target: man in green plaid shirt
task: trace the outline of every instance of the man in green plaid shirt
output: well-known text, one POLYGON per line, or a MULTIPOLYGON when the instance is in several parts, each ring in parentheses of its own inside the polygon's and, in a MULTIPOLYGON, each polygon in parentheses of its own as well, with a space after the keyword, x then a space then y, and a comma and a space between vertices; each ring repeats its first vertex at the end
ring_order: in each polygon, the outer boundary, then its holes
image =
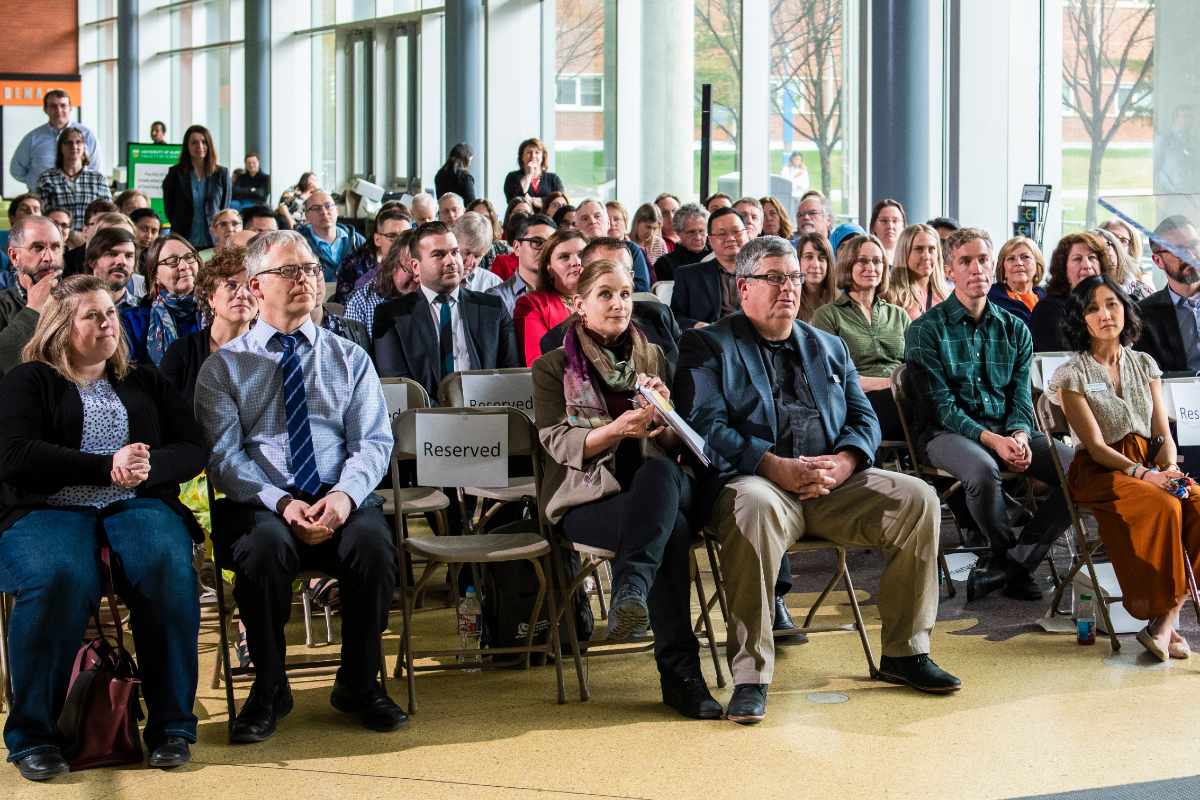
POLYGON ((1034 428, 1030 378, 1032 338, 1024 322, 986 300, 995 273, 991 238, 983 229, 963 228, 950 235, 947 244, 955 289, 953 294, 914 322, 905 336, 910 403, 918 417, 919 440, 929 463, 961 480, 968 512, 991 543, 991 556, 980 559, 968 579, 968 601, 1002 587, 1007 596, 1025 600, 1037 600, 1043 594, 1032 574, 1054 541, 1069 525, 1069 515, 1051 459, 1050 446, 1058 447, 1062 464, 1069 464, 1073 453, 1065 445, 1052 442, 1034 428), (1008 519, 1000 473, 1026 473, 1054 487, 1019 535, 1008 519))

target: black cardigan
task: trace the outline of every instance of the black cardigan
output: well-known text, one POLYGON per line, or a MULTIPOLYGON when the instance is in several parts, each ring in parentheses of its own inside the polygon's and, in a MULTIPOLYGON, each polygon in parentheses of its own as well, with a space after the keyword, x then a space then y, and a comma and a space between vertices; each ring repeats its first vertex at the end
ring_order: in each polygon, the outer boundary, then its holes
POLYGON ((191 334, 180 337, 168 347, 159 366, 159 370, 176 392, 180 394, 190 409, 194 409, 194 401, 195 389, 200 368, 210 354, 211 325, 191 334))
MULTIPOLYGON (((564 191, 561 179, 554 172, 544 172, 536 192, 531 187, 527 194, 531 197, 544 198, 552 193, 564 191)), ((527 193, 521 190, 521 180, 524 173, 520 170, 513 170, 506 175, 503 188, 507 203, 511 203, 514 198, 523 196, 527 193)))
MULTIPOLYGON (((47 508, 45 499, 68 485, 111 486, 112 455, 82 453, 83 406, 77 389, 51 367, 41 363, 25 363, 12 370, 0 382, 0 534, 28 512, 47 508)), ((140 366, 112 386, 128 412, 130 442, 142 442, 150 447, 150 478, 135 489, 138 497, 161 499, 182 518, 194 540, 203 542, 203 530, 179 499, 179 484, 196 476, 204 467, 207 453, 202 434, 191 409, 154 369, 140 366)))
POLYGON ((444 166, 436 173, 434 181, 436 194, 439 199, 448 192, 453 192, 461 197, 465 205, 472 203, 477 197, 474 176, 467 170, 450 170, 444 166))

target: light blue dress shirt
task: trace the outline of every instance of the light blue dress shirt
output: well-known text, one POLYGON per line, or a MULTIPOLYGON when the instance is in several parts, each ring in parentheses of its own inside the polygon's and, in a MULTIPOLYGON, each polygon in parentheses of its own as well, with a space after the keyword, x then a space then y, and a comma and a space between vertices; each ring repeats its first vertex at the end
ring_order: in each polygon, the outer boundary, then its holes
MULTIPOLYGON (((282 345, 272 337, 279 331, 260 319, 247 333, 226 344, 205 361, 198 376, 194 407, 212 450, 207 468, 217 487, 239 503, 259 502, 272 511, 293 486, 281 376, 282 345)), ((309 320, 297 330, 303 336, 296 352, 304 371, 307 402, 317 469, 323 484, 347 494, 359 508, 387 473, 393 442, 383 389, 368 354, 355 344, 316 326, 309 320)))
MULTIPOLYGON (((17 147, 10 163, 10 173, 13 178, 26 184, 28 191, 36 193, 38 178, 46 171, 54 167, 56 159, 56 144, 61 131, 56 130, 47 123, 33 129, 22 138, 17 147)), ((80 130, 83 134, 90 168, 104 175, 97 151, 97 142, 92 132, 84 125, 72 122, 69 126, 80 130)))

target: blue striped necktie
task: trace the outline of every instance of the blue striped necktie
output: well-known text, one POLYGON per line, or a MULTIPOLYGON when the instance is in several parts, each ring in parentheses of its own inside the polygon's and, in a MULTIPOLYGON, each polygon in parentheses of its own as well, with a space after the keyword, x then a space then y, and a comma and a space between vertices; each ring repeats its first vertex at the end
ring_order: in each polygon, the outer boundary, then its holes
POLYGON ((296 488, 310 495, 316 495, 320 491, 321 481, 317 470, 306 397, 304 373, 296 352, 301 335, 276 333, 275 337, 283 346, 283 356, 280 364, 284 397, 284 405, 293 479, 296 488))

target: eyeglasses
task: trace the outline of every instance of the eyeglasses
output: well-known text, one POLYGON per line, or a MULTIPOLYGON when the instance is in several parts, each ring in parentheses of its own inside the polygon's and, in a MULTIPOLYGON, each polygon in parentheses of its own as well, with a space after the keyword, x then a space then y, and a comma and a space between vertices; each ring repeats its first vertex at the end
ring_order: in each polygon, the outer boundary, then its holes
POLYGON ((746 228, 739 228, 726 231, 715 231, 709 234, 710 238, 718 240, 727 239, 735 239, 746 232, 746 228))
POLYGON ((305 207, 305 213, 323 210, 334 210, 337 206, 332 202, 328 202, 323 204, 319 204, 309 205, 305 207))
POLYGON ((855 259, 854 264, 858 266, 872 266, 879 268, 883 266, 884 262, 882 258, 872 258, 860 257, 855 259))
POLYGON ((195 268, 200 262, 199 258, 193 254, 189 253, 183 255, 159 259, 158 266, 174 270, 178 268, 181 264, 188 264, 195 268))
POLYGON ((797 211, 797 217, 804 219, 814 219, 824 215, 824 212, 820 210, 810 210, 806 211, 797 211))
POLYGON ((259 272, 258 275, 273 274, 294 282, 304 278, 316 278, 321 272, 321 268, 318 262, 307 262, 298 264, 288 264, 272 269, 259 272))
POLYGON ((392 242, 394 242, 400 235, 400 233, 377 233, 375 234, 392 242))
POLYGON ((518 241, 526 243, 535 251, 541 251, 547 240, 541 237, 527 237, 525 238, 518 238, 518 241))
POLYGON ((754 275, 744 276, 749 280, 759 280, 764 281, 777 288, 781 288, 786 284, 790 284, 794 287, 799 287, 803 285, 806 276, 801 272, 795 272, 786 274, 778 273, 770 273, 759 275, 754 275))
POLYGON ((39 242, 35 242, 24 246, 15 246, 15 249, 22 249, 27 250, 39 258, 43 256, 49 251, 53 256, 62 253, 64 248, 62 243, 58 242, 49 243, 39 242))

